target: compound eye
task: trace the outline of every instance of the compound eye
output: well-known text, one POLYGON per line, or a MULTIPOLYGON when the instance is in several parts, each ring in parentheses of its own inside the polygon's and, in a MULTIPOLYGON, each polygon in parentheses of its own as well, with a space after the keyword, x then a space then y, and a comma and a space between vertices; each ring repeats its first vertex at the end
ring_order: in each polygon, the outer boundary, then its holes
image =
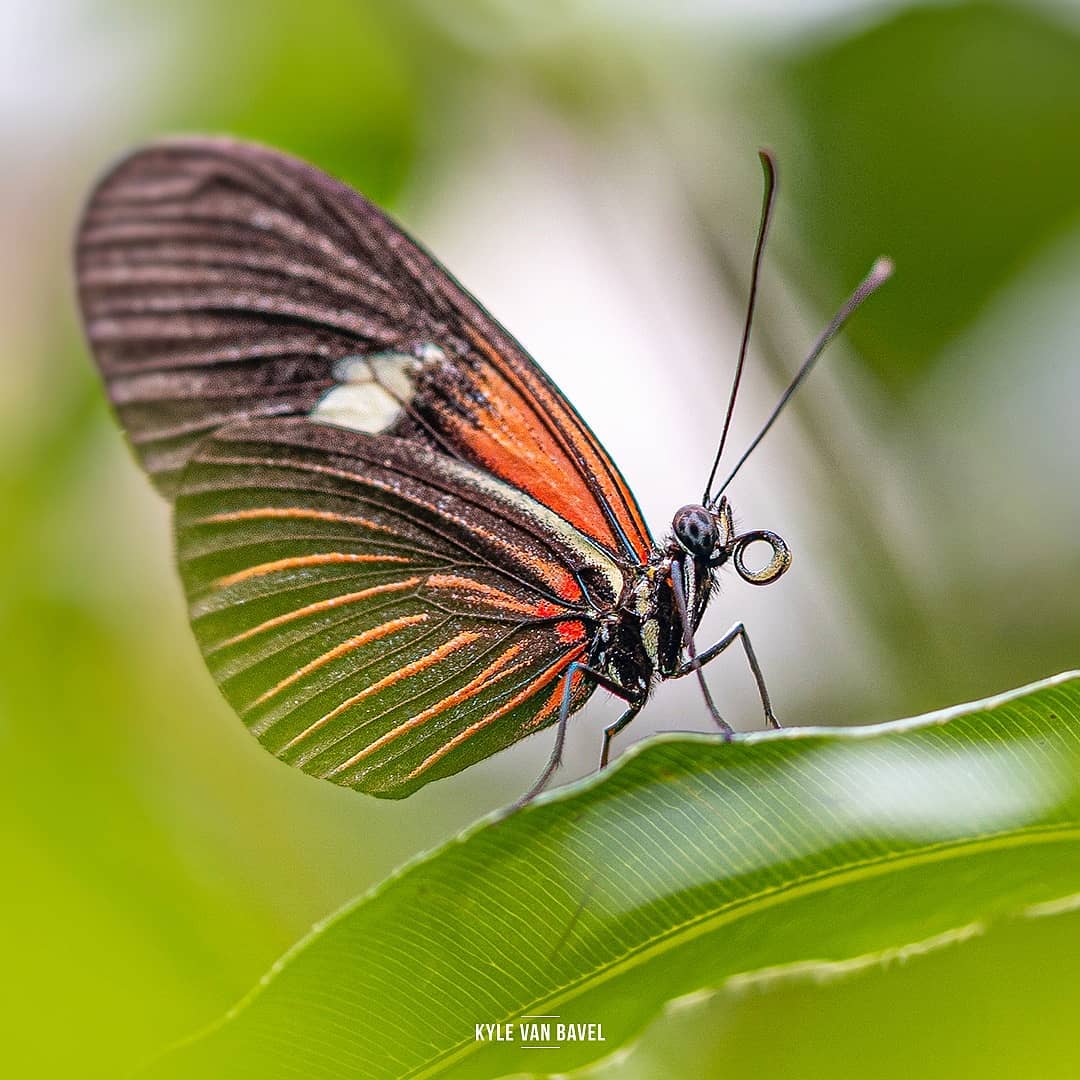
POLYGON ((673 529, 677 540, 689 553, 702 558, 710 558, 718 542, 718 533, 715 518, 703 506, 689 505, 680 509, 673 518, 673 529))

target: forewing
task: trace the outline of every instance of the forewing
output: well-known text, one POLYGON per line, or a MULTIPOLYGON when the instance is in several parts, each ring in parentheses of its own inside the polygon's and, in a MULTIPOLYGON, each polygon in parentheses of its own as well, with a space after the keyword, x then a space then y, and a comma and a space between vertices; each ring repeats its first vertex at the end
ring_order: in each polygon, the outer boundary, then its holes
POLYGON ((305 163, 270 149, 225 139, 195 138, 158 142, 123 160, 98 186, 87 207, 77 241, 79 288, 86 329, 117 410, 143 465, 166 494, 172 494, 180 471, 201 438, 232 421, 324 410, 324 417, 372 433, 399 434, 475 464, 537 498, 605 548, 641 562, 651 549, 649 534, 627 485, 579 416, 518 344, 432 259, 376 208, 346 186, 305 163))
MULTIPOLYGON (((178 554, 195 633, 213 676, 246 725, 274 754, 309 773, 377 795, 401 798, 431 780, 454 773, 556 720, 567 667, 586 658, 598 613, 614 604, 622 587, 621 571, 612 559, 546 508, 482 471, 395 436, 366 436, 298 419, 272 419, 227 427, 199 446, 184 473, 176 501, 178 554)), ((578 677, 572 707, 583 705, 592 688, 578 677)))

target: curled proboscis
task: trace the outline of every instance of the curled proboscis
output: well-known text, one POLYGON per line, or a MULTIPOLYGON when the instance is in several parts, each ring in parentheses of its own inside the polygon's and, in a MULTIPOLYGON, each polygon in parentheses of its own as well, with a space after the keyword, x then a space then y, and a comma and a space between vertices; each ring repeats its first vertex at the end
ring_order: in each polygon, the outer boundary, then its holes
POLYGON ((791 565, 791 553, 784 540, 776 534, 767 530, 758 530, 743 534, 736 539, 732 551, 733 562, 737 572, 743 580, 756 585, 767 585, 778 579, 791 565), (772 551, 772 556, 768 564, 757 570, 749 569, 744 560, 747 547, 758 542, 763 542, 769 545, 772 551))

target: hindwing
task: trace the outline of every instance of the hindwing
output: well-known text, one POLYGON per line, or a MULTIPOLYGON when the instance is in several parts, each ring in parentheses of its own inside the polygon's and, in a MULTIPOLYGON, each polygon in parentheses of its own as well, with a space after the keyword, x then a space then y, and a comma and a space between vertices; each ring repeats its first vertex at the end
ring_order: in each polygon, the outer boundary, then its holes
MULTIPOLYGON (((615 604, 623 588, 623 570, 600 546, 545 506, 480 469, 394 435, 368 436, 292 417, 231 425, 198 445, 179 482, 175 506, 179 561, 195 633, 210 670, 244 723, 274 754, 312 774, 380 796, 403 797, 434 778, 450 775, 556 720, 566 671, 573 661, 587 659, 598 616, 615 604)), ((582 677, 573 686, 572 708, 581 707, 593 687, 582 677)))

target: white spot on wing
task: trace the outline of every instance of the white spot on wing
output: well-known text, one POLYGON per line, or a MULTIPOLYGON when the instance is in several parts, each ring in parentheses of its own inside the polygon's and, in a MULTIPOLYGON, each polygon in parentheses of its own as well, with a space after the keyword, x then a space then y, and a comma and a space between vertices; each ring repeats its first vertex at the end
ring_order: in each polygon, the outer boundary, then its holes
POLYGON ((388 352, 366 357, 358 356, 344 357, 336 362, 333 373, 338 385, 327 391, 311 412, 313 420, 372 434, 382 433, 394 426, 416 393, 416 375, 422 363, 416 356, 404 353, 388 352))
POLYGON ((379 385, 372 383, 365 386, 350 384, 333 388, 320 401, 311 414, 313 420, 370 434, 378 434, 392 427, 401 414, 401 407, 397 400, 379 385))

